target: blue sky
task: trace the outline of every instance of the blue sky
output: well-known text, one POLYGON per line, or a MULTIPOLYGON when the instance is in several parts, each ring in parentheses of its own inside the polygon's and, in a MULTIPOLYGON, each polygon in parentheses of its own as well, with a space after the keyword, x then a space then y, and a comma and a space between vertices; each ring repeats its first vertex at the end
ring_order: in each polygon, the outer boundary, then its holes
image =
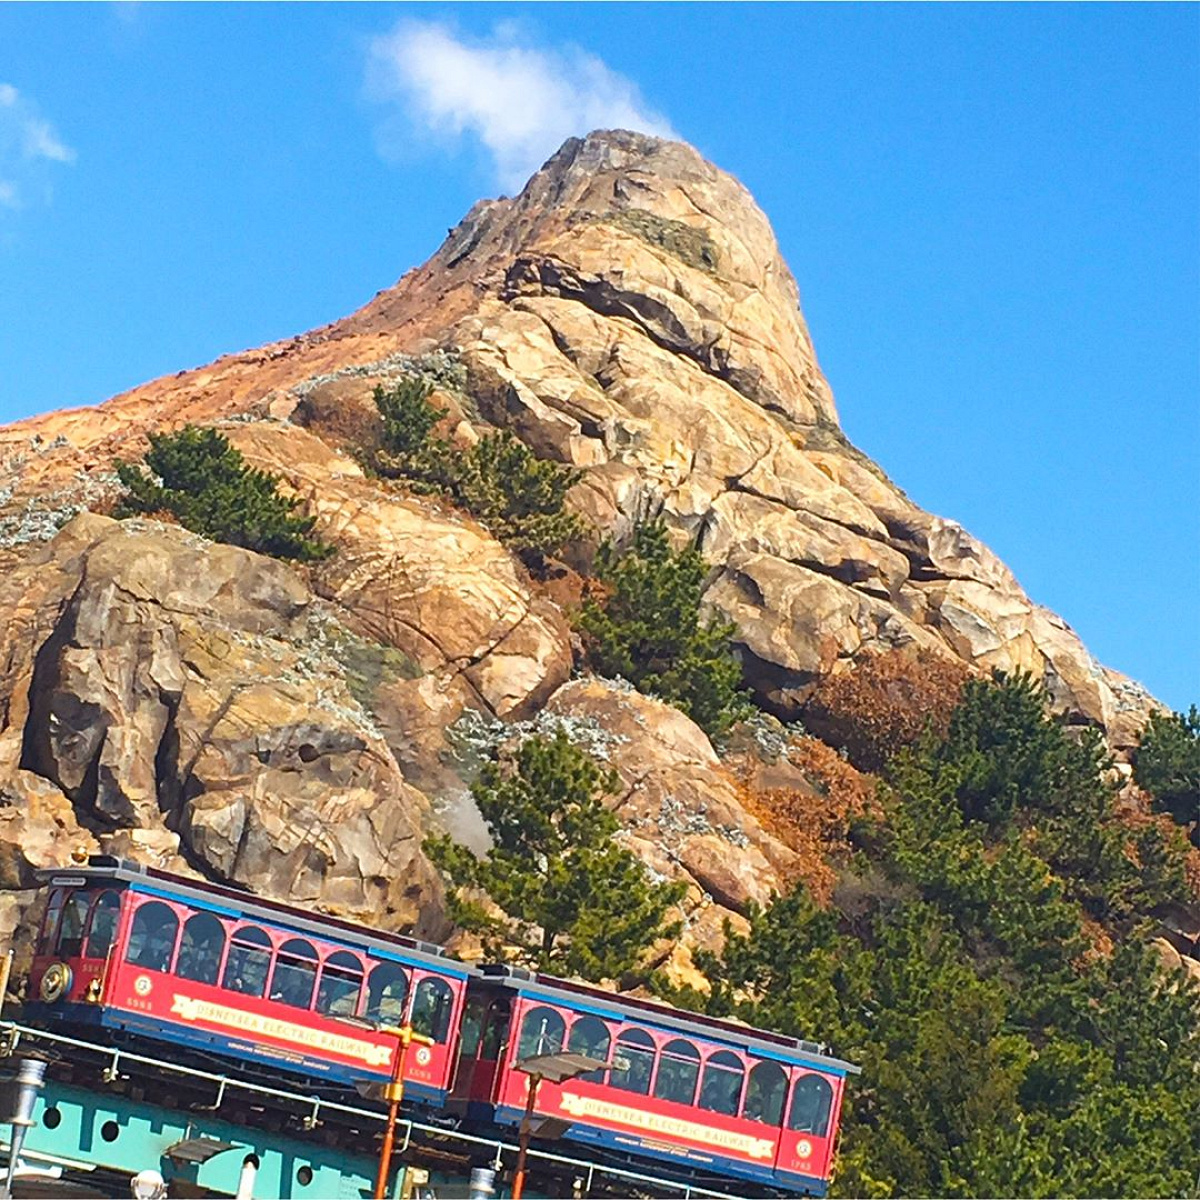
POLYGON ((426 258, 476 198, 498 193, 587 124, 631 123, 676 132, 748 185, 774 224, 849 435, 925 508, 960 521, 1001 555, 1035 599, 1064 615, 1102 662, 1130 673, 1176 709, 1200 699, 1200 15, 1197 5, 374 5, 124 5, 5 4, 0 17, 0 421, 103 399, 134 384, 341 317, 426 258))

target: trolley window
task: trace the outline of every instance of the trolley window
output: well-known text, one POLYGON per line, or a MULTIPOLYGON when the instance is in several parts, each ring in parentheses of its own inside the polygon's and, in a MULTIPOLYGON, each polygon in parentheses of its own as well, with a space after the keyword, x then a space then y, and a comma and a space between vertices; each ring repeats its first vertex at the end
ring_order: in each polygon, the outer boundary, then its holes
POLYGON ((316 1011, 332 1016, 353 1016, 357 1011, 364 973, 362 964, 357 956, 347 951, 338 951, 329 955, 322 967, 316 1002, 316 1011))
POLYGON ((367 996, 366 1018, 378 1023, 401 1025, 404 1020, 406 999, 408 994, 409 976, 404 968, 394 963, 382 962, 373 968, 369 977, 367 996))
POLYGON ((85 957, 100 958, 107 956, 114 939, 118 922, 120 906, 120 893, 114 890, 105 890, 97 894, 92 906, 89 933, 85 953, 85 957))
POLYGON ((717 1051, 705 1062, 698 1104, 701 1109, 732 1116, 738 1113, 744 1077, 744 1068, 741 1060, 730 1051, 717 1051))
POLYGON ((431 1038, 438 1044, 445 1043, 448 1039, 454 997, 450 987, 444 980, 433 977, 426 977, 417 984, 412 1009, 410 1024, 415 1031, 431 1038))
POLYGON ((130 964, 156 971, 167 971, 170 967, 180 923, 175 912, 166 904, 156 901, 143 903, 136 911, 131 928, 126 956, 126 961, 130 964))
POLYGON ((210 985, 218 984, 221 960, 225 944, 225 930, 219 919, 210 913, 194 913, 185 923, 174 973, 180 978, 210 985))
POLYGON ((232 935, 222 982, 222 987, 235 992, 261 998, 264 993, 272 957, 272 949, 269 936, 261 929, 253 926, 246 926, 236 930, 232 935))
POLYGON ((91 895, 82 889, 72 892, 64 907, 60 922, 57 944, 57 954, 65 959, 81 956, 83 949, 84 929, 91 895))
POLYGON ((530 1009, 523 1019, 517 1054, 517 1062, 544 1055, 555 1054, 562 1050, 565 1034, 565 1023, 561 1015, 552 1008, 542 1005, 530 1009))
POLYGON ((649 1094, 655 1059, 654 1041, 646 1031, 634 1028, 622 1032, 617 1038, 609 1080, 611 1086, 635 1093, 644 1095, 649 1094))
POLYGON ((61 888, 57 888, 52 891, 43 922, 42 931, 39 941, 39 952, 46 954, 51 953, 57 931, 59 918, 68 892, 61 888))
POLYGON ((692 1043, 683 1039, 675 1039, 664 1046, 660 1055, 658 1071, 654 1088, 654 1096, 659 1099, 690 1105, 694 1102, 700 1070, 700 1053, 692 1043))
POLYGON ((305 939, 290 939, 282 944, 277 953, 275 969, 271 981, 269 998, 300 1009, 308 1009, 312 1001, 319 961, 315 948, 305 939))
POLYGON ((834 1091, 828 1081, 816 1074, 805 1074, 797 1080, 793 1089, 789 1127, 793 1130, 810 1133, 822 1137, 827 1135, 834 1091))
MULTIPOLYGON (((611 1036, 608 1026, 598 1018, 591 1016, 583 1016, 574 1021, 571 1027, 567 1050, 606 1062, 608 1061, 611 1042, 611 1036)), ((602 1083, 604 1078, 604 1068, 583 1073, 579 1078, 591 1082, 602 1083)))
POLYGON ((769 1061, 760 1061, 750 1071, 743 1111, 743 1116, 747 1119, 781 1127, 787 1088, 786 1074, 779 1064, 769 1061))

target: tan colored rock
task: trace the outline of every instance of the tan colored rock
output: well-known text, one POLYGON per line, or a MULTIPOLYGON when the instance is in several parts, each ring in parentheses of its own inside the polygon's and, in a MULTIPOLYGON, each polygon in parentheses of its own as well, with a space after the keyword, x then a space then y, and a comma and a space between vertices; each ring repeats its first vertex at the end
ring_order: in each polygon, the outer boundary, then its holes
POLYGON ((734 780, 724 771, 706 735, 688 718, 670 705, 595 678, 573 681, 555 692, 546 709, 554 715, 586 721, 612 739, 607 758, 622 782, 613 807, 629 834, 629 845, 658 874, 683 879, 690 885, 685 932, 673 962, 684 973, 692 949, 699 944, 711 949, 725 917, 744 913, 752 902, 763 906, 780 891, 796 856, 742 807, 734 780))
MULTIPOLYGON (((595 682, 570 682, 571 640, 564 618, 485 529, 444 505, 368 479, 345 451, 372 421, 371 388, 417 371, 436 383, 454 442, 466 446, 489 424, 512 428, 540 453, 583 470, 571 501, 594 530, 572 561, 581 568, 598 542, 661 514, 679 541, 694 535, 713 564, 705 605, 737 623, 746 675, 762 702, 784 716, 799 712, 817 674, 889 646, 919 645, 979 669, 1026 669, 1045 680, 1057 705, 1104 729, 1115 748, 1129 748, 1155 702, 1137 684, 1097 664, 1067 624, 1030 601, 1005 565, 960 526, 919 510, 844 435, 798 306, 798 293, 766 219, 742 186, 687 147, 620 131, 570 140, 516 198, 478 203, 431 258, 344 321, 136 388, 96 408, 50 414, 0 430, 0 749, 9 843, 56 859, 78 835, 78 817, 109 827, 104 843, 164 865, 186 861, 275 893, 429 931, 441 921, 436 884, 417 848, 431 795, 447 817, 465 789, 444 733, 469 708, 511 721, 550 709, 589 717, 628 741, 621 814, 646 861, 691 881, 691 944, 717 938, 723 917, 767 897, 787 873, 790 852, 747 816, 702 734, 675 711, 595 682), (72 515, 113 496, 113 459, 143 454, 148 433, 191 423, 219 424, 253 465, 278 473, 339 551, 328 563, 301 571, 170 529, 72 515), (371 669, 338 665, 311 644, 319 596, 331 617, 377 649, 371 669), (354 680, 374 710, 370 719, 346 689, 354 680)), ((11 886, 23 884, 29 860, 16 857, 11 886)))
MULTIPOLYGON (((477 204, 433 257, 353 315, 326 328, 144 386, 95 410, 53 414, 0 431, 0 489, 13 491, 0 517, 0 539, 37 537, 85 494, 102 494, 113 454, 136 455, 149 429, 246 413, 275 418, 299 412, 296 403, 324 405, 326 435, 338 442, 337 404, 361 418, 371 386, 415 366, 410 356, 455 347, 484 418, 511 427, 540 452, 586 470, 575 500, 600 535, 624 536, 635 521, 660 513, 682 534, 700 534, 716 568, 709 604, 742 621, 750 679, 764 700, 787 715, 801 706, 816 668, 889 645, 915 641, 979 668, 1026 669, 1045 679, 1058 705, 1106 729, 1117 748, 1129 747, 1154 703, 1142 688, 1095 663, 1069 627, 1031 602, 999 560, 960 527, 917 510, 844 436, 797 304, 797 292, 766 219, 742 186, 684 145, 610 131, 568 142, 516 198, 477 204)), ((386 596, 406 595, 404 644, 420 663, 468 661, 470 645, 494 647, 478 667, 463 667, 457 685, 496 712, 527 712, 561 676, 552 617, 521 618, 524 601, 492 595, 465 604, 462 581, 449 574, 443 587, 421 571, 432 539, 449 537, 436 509, 411 504, 384 518, 350 483, 331 494, 323 467, 313 464, 297 488, 357 546, 381 536, 374 563, 363 552, 326 586, 366 622, 398 624, 378 608, 386 596), (412 575, 394 589, 381 580, 403 560, 389 546, 422 543, 412 575), (430 618, 450 606, 468 618, 460 625, 430 618)), ((283 425, 277 443, 259 455, 288 474, 296 431, 283 425)), ((454 536, 465 555, 477 549, 461 521, 454 536)), ((469 420, 455 417, 462 441, 477 435, 469 420)))
MULTIPOLYGON (((78 842, 96 846, 78 827, 99 828, 99 847, 177 869, 185 864, 272 895, 427 933, 440 929, 439 885, 419 849, 426 812, 424 798, 405 784, 384 740, 349 694, 335 666, 306 645, 313 598, 297 575, 281 563, 234 547, 212 545, 174 526, 79 516, 24 567, 0 582, 0 607, 14 618, 0 633, 5 708, 0 719, 0 784, 21 808, 21 839, 39 865, 60 861, 78 842)), ((28 885, 26 870, 8 885, 28 885)))
POLYGON ((536 594, 516 560, 483 527, 442 505, 366 479, 360 467, 308 433, 282 425, 232 425, 225 431, 250 463, 280 475, 288 489, 305 500, 307 510, 318 518, 318 533, 337 547, 337 553, 312 574, 317 592, 340 606, 355 629, 407 653, 422 673, 435 675, 443 689, 465 688, 466 694, 498 716, 523 715, 541 702, 568 677, 571 662, 568 627, 559 610, 536 594))

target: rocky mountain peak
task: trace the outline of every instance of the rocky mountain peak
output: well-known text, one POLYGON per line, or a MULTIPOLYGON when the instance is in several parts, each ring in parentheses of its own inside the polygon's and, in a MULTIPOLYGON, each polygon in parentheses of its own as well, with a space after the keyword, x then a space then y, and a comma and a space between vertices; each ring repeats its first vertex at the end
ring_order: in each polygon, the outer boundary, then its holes
MULTIPOLYGON (((53 413, 0 429, 0 604, 10 616, 0 635, 0 790, 10 843, 61 857, 76 837, 282 894, 306 900, 439 933, 438 890, 417 842, 432 821, 477 841, 480 831, 462 802, 469 764, 517 722, 562 722, 610 753, 624 783, 618 810, 645 859, 692 882, 691 942, 717 936, 723 914, 783 888, 796 856, 752 817, 703 734, 678 712, 604 682, 573 679, 571 634, 564 613, 499 543, 470 519, 367 477, 352 454, 353 433, 372 417, 372 388, 415 373, 431 380, 467 442, 489 428, 509 428, 537 452, 582 471, 570 500, 594 532, 573 563, 582 570, 600 537, 624 538, 638 520, 661 516, 678 539, 696 538, 712 566, 705 604, 738 627, 737 648, 759 705, 787 720, 801 714, 816 682, 884 649, 912 647, 976 670, 1025 670, 1045 681, 1058 707, 1128 748, 1154 703, 1140 687, 1097 663, 1064 621, 1030 601, 1006 566, 958 524, 920 510, 845 438, 769 222, 743 187, 687 145, 611 130, 568 141, 515 197, 477 203, 431 258, 341 322, 142 385, 95 408, 53 413), (219 424, 251 464, 277 473, 338 553, 302 577, 149 521, 136 527, 80 512, 111 496, 114 457, 137 458, 149 433, 192 423, 219 424)), ((27 885, 30 850, 15 854, 10 888, 27 885)))
POLYGON ((770 223, 744 187, 685 144, 620 130, 598 132, 568 142, 533 176, 518 197, 478 203, 424 267, 410 274, 338 328, 358 333, 405 326, 424 329, 431 304, 454 308, 452 297, 462 289, 512 305, 534 295, 581 296, 602 315, 630 319, 666 350, 685 355, 759 404, 800 426, 836 423, 836 411, 798 307, 798 288, 779 251, 770 223))

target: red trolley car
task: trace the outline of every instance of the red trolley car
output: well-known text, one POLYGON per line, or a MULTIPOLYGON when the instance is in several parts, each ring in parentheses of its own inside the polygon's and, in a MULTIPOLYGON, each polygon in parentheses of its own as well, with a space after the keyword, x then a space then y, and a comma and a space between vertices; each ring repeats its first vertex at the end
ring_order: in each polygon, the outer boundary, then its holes
POLYGON ((816 1044, 510 967, 464 965, 435 946, 251 896, 245 892, 107 858, 92 858, 87 866, 38 873, 49 892, 30 977, 30 1014, 35 1020, 102 1027, 118 1038, 148 1038, 228 1063, 280 1070, 339 1088, 390 1079, 399 1042, 385 1027, 409 1025, 432 1040, 413 1049, 404 1060, 405 1100, 445 1109, 445 1116, 483 1134, 519 1124, 529 1102, 530 1077, 520 1066, 530 1059, 572 1050, 606 1066, 558 1085, 545 1080, 536 1092, 533 1113, 562 1123, 565 1138, 590 1145, 606 1158, 655 1161, 661 1174, 684 1180, 738 1180, 761 1191, 825 1195, 846 1077, 859 1068, 825 1054, 816 1044))
POLYGON ((470 967, 445 956, 438 947, 253 897, 243 892, 119 861, 93 858, 85 869, 39 872, 50 892, 32 966, 29 993, 39 1018, 95 1025, 345 1085, 390 1078, 398 1040, 373 1026, 409 1024, 434 1041, 405 1057, 405 1085, 414 1099, 440 1105, 448 1095, 453 1052, 470 967))
POLYGON ((524 1060, 570 1050, 610 1064, 559 1085, 544 1080, 536 1092, 533 1114, 568 1123, 562 1136, 624 1154, 668 1162, 685 1175, 732 1177, 792 1192, 825 1195, 846 1076, 860 1068, 822 1053, 817 1045, 721 1020, 682 1012, 663 1004, 617 996, 593 987, 504 967, 484 966, 470 987, 451 1105, 501 1125, 518 1125, 527 1109, 531 1077, 518 1067, 524 1060))

